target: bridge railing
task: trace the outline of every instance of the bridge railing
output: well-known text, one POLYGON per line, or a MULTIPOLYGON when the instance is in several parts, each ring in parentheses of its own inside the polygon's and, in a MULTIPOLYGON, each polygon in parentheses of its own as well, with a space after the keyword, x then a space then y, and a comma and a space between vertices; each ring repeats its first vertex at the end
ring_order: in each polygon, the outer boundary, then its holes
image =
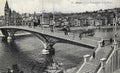
POLYGON ((101 63, 99 63, 97 68, 96 69, 93 73, 97 73, 97 72, 100 68, 101 67, 101 63))
MULTIPOLYGON (((102 63, 99 63, 98 66, 94 72, 95 73, 102 73, 99 71, 102 71, 102 63)), ((106 57, 105 59, 109 60, 107 59, 110 58, 110 56, 114 49, 111 49, 109 53, 106 57)))
POLYGON ((95 70, 97 71, 93 73, 112 73, 116 71, 116 70, 120 68, 120 60, 119 55, 120 57, 120 52, 118 48, 114 47, 110 52, 106 58, 102 58, 101 60, 101 64, 99 68, 100 69, 95 70))
POLYGON ((88 61, 89 61, 91 56, 88 54, 87 54, 82 57, 84 58, 82 62, 82 63, 76 73, 80 73, 83 68, 88 61))

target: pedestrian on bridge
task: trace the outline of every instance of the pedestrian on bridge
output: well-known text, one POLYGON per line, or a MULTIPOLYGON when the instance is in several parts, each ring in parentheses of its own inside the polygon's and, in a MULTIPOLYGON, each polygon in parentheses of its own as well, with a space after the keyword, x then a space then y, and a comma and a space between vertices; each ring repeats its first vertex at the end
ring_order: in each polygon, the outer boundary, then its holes
POLYGON ((54 28, 55 22, 53 19, 49 26, 50 27, 50 31, 53 32, 54 32, 54 28))
POLYGON ((82 33, 79 33, 79 37, 81 41, 82 38, 82 33))
POLYGON ((103 48, 105 45, 105 41, 103 39, 102 44, 103 48))
POLYGON ((110 38, 110 44, 112 44, 113 40, 114 39, 110 38))
POLYGON ((65 35, 67 35, 67 31, 66 26, 63 26, 63 30, 65 35))
POLYGON ((66 25, 64 25, 63 30, 65 35, 68 35, 70 31, 70 27, 66 25))
POLYGON ((94 50, 93 55, 94 60, 96 55, 95 51, 94 50))

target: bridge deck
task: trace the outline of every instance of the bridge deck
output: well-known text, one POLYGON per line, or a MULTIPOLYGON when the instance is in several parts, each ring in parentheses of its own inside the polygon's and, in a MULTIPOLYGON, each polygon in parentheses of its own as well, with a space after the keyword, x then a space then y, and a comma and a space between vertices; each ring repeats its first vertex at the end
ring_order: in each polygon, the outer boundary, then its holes
POLYGON ((70 42, 74 43, 72 44, 77 43, 79 45, 81 45, 87 47, 88 46, 93 48, 97 46, 97 44, 100 39, 101 38, 95 38, 97 39, 89 37, 85 38, 81 38, 83 39, 81 40, 80 41, 79 34, 75 34, 71 33, 68 35, 64 35, 64 32, 63 31, 59 31, 55 30, 54 32, 51 32, 49 28, 44 28, 43 30, 39 27, 34 28, 36 29, 27 27, 19 26, 2 26, 4 27, 0 27, 0 29, 3 28, 8 28, 13 29, 11 28, 16 29, 18 29, 27 30, 35 32, 40 33, 44 35, 50 36, 58 39, 64 40, 70 42))

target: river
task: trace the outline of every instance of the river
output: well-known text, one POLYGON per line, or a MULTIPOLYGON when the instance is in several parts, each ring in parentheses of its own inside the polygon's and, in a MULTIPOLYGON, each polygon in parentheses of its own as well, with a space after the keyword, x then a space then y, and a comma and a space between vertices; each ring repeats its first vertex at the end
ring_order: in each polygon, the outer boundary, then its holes
MULTIPOLYGON (((7 68, 12 68, 10 67, 14 64, 18 64, 21 70, 22 70, 26 73, 32 73, 34 70, 34 73, 39 73, 42 65, 43 65, 44 61, 44 59, 42 55, 41 56, 41 52, 43 48, 43 46, 38 38, 32 35, 28 35, 30 36, 24 36, 16 37, 15 41, 11 43, 3 42, 2 40, 2 36, 0 39, 0 72, 3 72, 7 71, 7 68)), ((55 58, 57 62, 59 62, 63 63, 65 69, 71 68, 77 66, 79 63, 80 65, 81 59, 82 61, 82 56, 86 54, 92 54, 94 50, 83 48, 85 47, 81 47, 67 44, 57 44, 53 47, 56 49, 56 54, 55 58)), ((95 33, 94 37, 107 38, 113 37, 114 31, 113 33, 112 29, 102 29, 100 30, 95 30, 95 33)), ((120 34, 119 31, 118 33, 120 34)))

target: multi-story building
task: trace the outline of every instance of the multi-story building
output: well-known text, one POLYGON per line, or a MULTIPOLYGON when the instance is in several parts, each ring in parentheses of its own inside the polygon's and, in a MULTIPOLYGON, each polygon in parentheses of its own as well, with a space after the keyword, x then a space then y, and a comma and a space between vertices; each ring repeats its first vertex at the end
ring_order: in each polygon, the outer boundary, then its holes
POLYGON ((5 19, 5 25, 18 25, 16 26, 22 25, 22 18, 20 14, 13 10, 14 11, 11 10, 8 4, 8 1, 6 1, 5 8, 4 7, 5 19))
POLYGON ((0 26, 4 26, 4 16, 0 16, 0 26))

